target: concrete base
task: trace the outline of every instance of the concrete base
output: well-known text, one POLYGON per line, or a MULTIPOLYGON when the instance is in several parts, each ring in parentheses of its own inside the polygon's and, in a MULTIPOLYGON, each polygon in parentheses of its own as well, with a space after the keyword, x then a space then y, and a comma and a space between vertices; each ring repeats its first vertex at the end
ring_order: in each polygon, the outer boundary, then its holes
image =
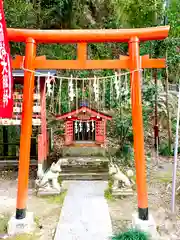
POLYGON ((159 234, 158 235, 156 224, 153 217, 151 216, 153 215, 149 215, 149 220, 143 220, 139 219, 137 212, 136 214, 135 212, 132 216, 132 227, 135 229, 145 232, 150 236, 152 240, 158 240, 159 234))
POLYGON ((8 223, 8 234, 11 236, 19 234, 27 233, 28 234, 32 233, 35 229, 35 225, 33 213, 31 212, 27 212, 26 215, 27 216, 23 219, 17 219, 16 220, 15 215, 11 217, 10 221, 8 223))

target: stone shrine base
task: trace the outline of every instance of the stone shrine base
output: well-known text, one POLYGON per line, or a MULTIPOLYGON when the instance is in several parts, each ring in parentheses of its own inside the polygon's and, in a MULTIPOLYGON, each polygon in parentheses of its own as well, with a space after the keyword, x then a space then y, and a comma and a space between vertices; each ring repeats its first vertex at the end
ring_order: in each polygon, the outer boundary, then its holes
POLYGON ((137 212, 136 214, 135 212, 132 216, 132 227, 138 230, 145 232, 150 236, 152 240, 157 240, 159 239, 159 235, 156 228, 156 224, 154 218, 149 213, 149 219, 147 220, 143 220, 139 219, 137 212))
POLYGON ((11 218, 8 224, 8 235, 11 236, 19 234, 24 234, 24 233, 28 234, 32 233, 35 229, 35 225, 33 213, 31 212, 26 212, 26 217, 23 219, 16 219, 14 214, 11 218))

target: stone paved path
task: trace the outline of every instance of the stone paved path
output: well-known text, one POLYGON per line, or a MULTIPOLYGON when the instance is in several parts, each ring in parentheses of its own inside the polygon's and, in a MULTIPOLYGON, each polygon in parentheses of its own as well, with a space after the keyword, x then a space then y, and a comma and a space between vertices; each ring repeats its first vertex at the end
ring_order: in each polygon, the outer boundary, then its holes
POLYGON ((54 240, 105 240, 109 239, 112 235, 112 230, 111 221, 110 217, 107 203, 104 197, 104 191, 107 187, 107 183, 103 181, 78 181, 70 184, 68 190, 60 216, 59 222, 57 227, 55 236, 54 240))

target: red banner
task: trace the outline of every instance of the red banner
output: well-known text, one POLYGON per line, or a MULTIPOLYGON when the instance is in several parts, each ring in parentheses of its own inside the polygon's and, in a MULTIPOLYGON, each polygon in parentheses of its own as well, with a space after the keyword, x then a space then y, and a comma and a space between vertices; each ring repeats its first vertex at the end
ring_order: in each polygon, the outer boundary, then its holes
POLYGON ((11 63, 10 54, 10 50, 8 41, 6 25, 3 7, 3 2, 4 1, 0 0, 0 118, 12 118, 13 108, 13 81, 11 63))

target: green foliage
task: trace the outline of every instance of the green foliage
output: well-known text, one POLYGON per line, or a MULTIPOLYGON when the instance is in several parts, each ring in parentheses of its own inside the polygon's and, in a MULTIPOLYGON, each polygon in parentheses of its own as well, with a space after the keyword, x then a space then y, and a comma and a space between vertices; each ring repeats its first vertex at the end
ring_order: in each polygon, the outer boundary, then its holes
POLYGON ((21 0, 7 0, 5 1, 4 2, 4 8, 6 17, 6 21, 9 28, 10 27, 28 28, 36 27, 36 14, 32 4, 27 1, 21 0))
MULTIPOLYGON (((36 13, 34 9, 32 4, 26 1, 22 0, 8 0, 4 1, 4 7, 7 25, 8 27, 21 28, 36 28, 36 13)), ((11 53, 14 57, 15 54, 23 54, 24 56, 24 44, 22 43, 11 43, 11 53)))
POLYGON ((132 121, 131 110, 130 105, 127 104, 127 105, 124 104, 116 110, 114 110, 114 113, 112 121, 109 124, 109 131, 108 129, 109 137, 116 139, 118 148, 116 154, 116 156, 124 162, 124 164, 128 164, 129 165, 131 163, 133 155, 131 144, 133 140, 132 129, 132 121))
POLYGON ((62 205, 64 201, 65 197, 67 193, 67 189, 66 191, 64 191, 61 193, 57 195, 49 196, 45 196, 41 197, 44 198, 49 202, 47 203, 54 204, 58 204, 62 205))
POLYGON ((7 229, 8 223, 10 216, 6 214, 5 215, 1 215, 0 218, 0 234, 2 234, 7 233, 7 229))
POLYGON ((112 0, 112 4, 114 8, 115 14, 116 14, 117 24, 122 27, 145 27, 155 25, 160 21, 162 16, 163 10, 163 1, 161 0, 142 0, 144 1, 138 0, 112 0))
POLYGON ((128 232, 122 233, 119 234, 113 237, 112 236, 112 240, 149 240, 149 238, 147 234, 139 231, 137 230, 129 230, 128 232))
POLYGON ((109 188, 105 190, 104 195, 105 199, 109 200, 107 201, 112 201, 113 200, 112 193, 112 192, 109 188))
MULTIPOLYGON (((159 154, 163 156, 173 156, 174 154, 174 147, 170 152, 169 147, 167 141, 164 139, 163 139, 160 144, 159 147, 159 154)), ((178 153, 180 153, 180 147, 178 147, 178 153)))
POLYGON ((170 3, 170 4, 169 8, 167 12, 168 22, 169 22, 171 26, 170 33, 170 37, 175 37, 179 38, 180 36, 180 4, 179 0, 171 0, 170 3))
POLYGON ((109 179, 108 183, 108 187, 109 188, 105 189, 104 194, 105 199, 107 199, 109 201, 113 201, 114 199, 114 197, 112 195, 112 190, 113 180, 111 179, 109 179))
POLYGON ((164 141, 162 142, 161 140, 161 144, 159 146, 159 154, 163 156, 173 156, 173 152, 169 150, 169 146, 167 142, 166 140, 166 142, 164 141))

